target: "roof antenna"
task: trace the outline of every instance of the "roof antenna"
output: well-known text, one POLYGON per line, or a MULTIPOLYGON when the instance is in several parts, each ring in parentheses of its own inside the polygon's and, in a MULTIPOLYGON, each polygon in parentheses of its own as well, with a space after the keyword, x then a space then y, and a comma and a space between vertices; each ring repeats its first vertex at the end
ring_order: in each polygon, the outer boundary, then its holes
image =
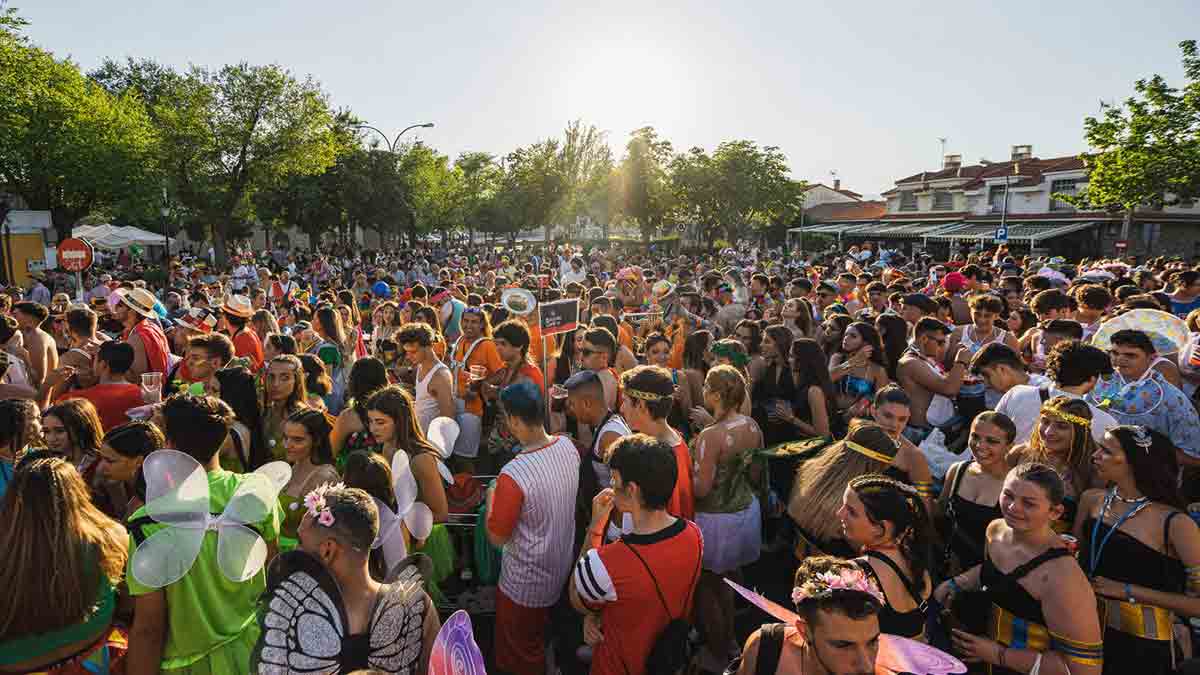
POLYGON ((938 160, 937 166, 942 166, 944 162, 946 153, 947 137, 939 137, 938 139, 940 143, 940 154, 938 160))

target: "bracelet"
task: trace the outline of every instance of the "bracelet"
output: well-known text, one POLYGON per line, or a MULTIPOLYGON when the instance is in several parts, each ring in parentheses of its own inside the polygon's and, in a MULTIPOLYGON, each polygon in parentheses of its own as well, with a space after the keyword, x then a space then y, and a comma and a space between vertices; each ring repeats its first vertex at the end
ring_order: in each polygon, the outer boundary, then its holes
POLYGON ((1125 582, 1124 587, 1127 602, 1136 605, 1137 601, 1133 594, 1131 584, 1125 582))

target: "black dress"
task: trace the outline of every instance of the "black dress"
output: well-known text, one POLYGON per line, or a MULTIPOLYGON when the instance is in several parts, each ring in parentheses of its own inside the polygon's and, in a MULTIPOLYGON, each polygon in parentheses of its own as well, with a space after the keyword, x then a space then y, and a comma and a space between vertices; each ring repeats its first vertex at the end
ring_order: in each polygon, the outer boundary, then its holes
POLYGON ((768 413, 777 401, 785 402, 795 409, 798 396, 792 378, 790 369, 780 374, 777 366, 770 366, 763 377, 755 382, 751 392, 751 415, 763 433, 764 447, 770 447, 780 443, 799 439, 798 429, 789 423, 772 419, 768 413))
MULTIPOLYGON (((1008 648, 1025 649, 1045 652, 1051 649, 1050 637, 1039 601, 1032 596, 1017 582, 1046 562, 1062 557, 1068 557, 1072 554, 1065 548, 1054 548, 1040 554, 1006 574, 999 571, 986 554, 983 560, 980 578, 980 586, 986 594, 991 606, 987 636, 1008 648)), ((1019 675, 1016 671, 991 664, 986 671, 992 675, 1019 675)))
MULTIPOLYGON (((945 553, 946 575, 954 574, 969 570, 983 562, 986 543, 986 532, 990 522, 1003 517, 998 505, 987 506, 970 501, 959 495, 959 488, 971 461, 957 463, 955 473, 947 503, 943 537, 947 543, 945 553)), ((986 630, 989 605, 985 595, 978 591, 965 591, 955 595, 952 608, 956 619, 970 632, 978 634, 986 630)))
POLYGON ((884 592, 884 603, 879 613, 879 626, 880 632, 912 639, 920 639, 924 636, 926 603, 917 592, 915 585, 904 573, 895 562, 886 556, 875 551, 867 550, 863 557, 853 560, 866 574, 873 578, 882 592, 883 585, 868 559, 878 560, 888 566, 898 576, 910 597, 919 605, 915 608, 905 612, 896 612, 884 592))
MULTIPOLYGON (((1101 617, 1104 624, 1104 674, 1166 675, 1173 672, 1172 616, 1168 610, 1142 604, 1131 605, 1123 601, 1097 597, 1101 604, 1101 617)), ((1167 593, 1183 593, 1186 585, 1186 572, 1182 562, 1143 543, 1131 535, 1119 530, 1114 532, 1103 547, 1094 575, 1167 593)), ((1090 570, 1090 543, 1096 519, 1090 516, 1084 522, 1084 542, 1079 546, 1084 569, 1090 570)), ((1164 551, 1169 550, 1169 528, 1171 519, 1182 514, 1173 511, 1166 519, 1163 535, 1164 551)), ((1102 541, 1110 530, 1109 523, 1102 523, 1097 534, 1102 541)))

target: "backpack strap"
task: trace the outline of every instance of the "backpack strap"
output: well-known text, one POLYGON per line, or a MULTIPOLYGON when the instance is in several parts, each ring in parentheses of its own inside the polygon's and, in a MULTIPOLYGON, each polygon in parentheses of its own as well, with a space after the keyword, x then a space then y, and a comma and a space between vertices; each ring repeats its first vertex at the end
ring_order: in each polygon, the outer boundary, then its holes
POLYGON ((785 638, 786 624, 780 623, 762 625, 760 632, 755 675, 775 675, 781 656, 785 638))
MULTIPOLYGON (((643 558, 632 545, 622 539, 622 543, 637 557, 649 575, 655 588, 657 594, 667 614, 670 621, 676 620, 671 611, 667 603, 655 576, 651 569, 643 558)), ((702 555, 700 561, 699 559, 690 587, 694 587, 702 566, 702 555)), ((681 610, 680 617, 681 619, 686 612, 687 602, 685 598, 684 608, 681 610)))

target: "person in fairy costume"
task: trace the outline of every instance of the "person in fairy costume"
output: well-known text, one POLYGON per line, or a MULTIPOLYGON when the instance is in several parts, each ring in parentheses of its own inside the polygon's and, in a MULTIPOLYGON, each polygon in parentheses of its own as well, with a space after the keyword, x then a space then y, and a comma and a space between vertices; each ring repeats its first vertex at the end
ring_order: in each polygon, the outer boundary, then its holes
MULTIPOLYGON (((243 582, 231 581, 218 566, 218 533, 206 532, 194 562, 182 578, 158 588, 141 583, 135 550, 159 531, 172 526, 152 520, 145 506, 130 517, 130 558, 126 578, 135 606, 135 617, 130 633, 127 674, 162 673, 173 675, 222 675, 245 671, 259 633, 255 612, 257 600, 265 588, 265 574, 260 569, 243 582)), ((161 408, 167 445, 187 455, 202 466, 206 474, 210 513, 222 514, 241 485, 256 474, 236 474, 220 469, 218 452, 232 425, 233 414, 228 405, 214 397, 181 394, 168 399, 161 408)), ((273 558, 284 512, 274 501, 260 521, 248 524, 267 542, 267 559, 273 558)))

